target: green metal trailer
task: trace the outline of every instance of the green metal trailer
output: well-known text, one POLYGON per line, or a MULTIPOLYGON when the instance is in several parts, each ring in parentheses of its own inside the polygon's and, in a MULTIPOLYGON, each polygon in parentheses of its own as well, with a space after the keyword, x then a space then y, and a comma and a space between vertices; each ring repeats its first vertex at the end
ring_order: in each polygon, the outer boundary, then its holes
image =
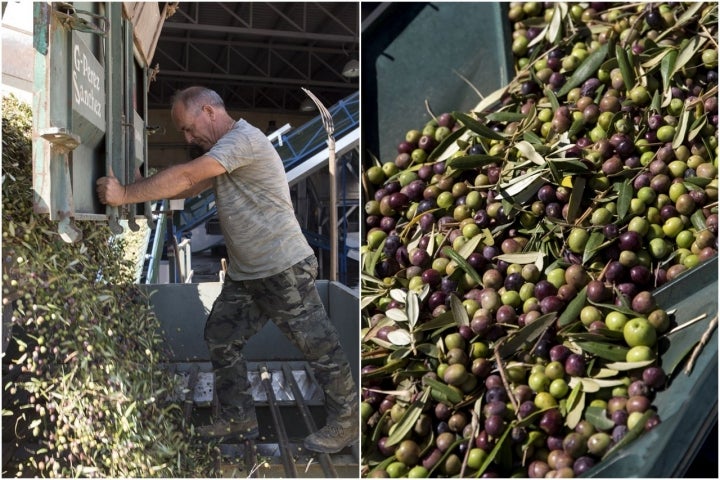
MULTIPOLYGON (((357 478, 359 474, 359 453, 357 444, 333 455, 313 453, 302 448, 302 441, 310 430, 325 424, 325 413, 323 395, 302 355, 273 323, 268 323, 246 346, 244 354, 248 362, 248 372, 260 426, 260 437, 254 442, 229 442, 221 445, 222 457, 219 465, 226 476, 248 476, 255 465, 261 467, 254 473, 260 476, 281 477, 344 477, 357 478)), ((202 340, 202 333, 206 317, 222 286, 221 282, 207 282, 196 284, 168 284, 142 285, 148 294, 172 354, 168 371, 176 376, 188 391, 187 398, 178 398, 187 401, 186 416, 195 423, 207 422, 215 407, 213 391, 213 376, 207 348, 202 340)), ((357 293, 340 283, 320 280, 317 287, 331 321, 337 329, 356 381, 359 370, 359 313, 357 293)))

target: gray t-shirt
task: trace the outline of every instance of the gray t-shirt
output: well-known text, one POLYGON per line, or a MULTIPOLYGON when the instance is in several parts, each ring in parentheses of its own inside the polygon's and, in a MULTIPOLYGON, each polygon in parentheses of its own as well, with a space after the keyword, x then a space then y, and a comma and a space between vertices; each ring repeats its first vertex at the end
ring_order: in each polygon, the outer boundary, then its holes
POLYGON ((214 187, 217 210, 229 257, 228 276, 235 281, 263 278, 279 273, 314 253, 304 237, 294 211, 284 168, 281 158, 263 132, 242 119, 205 154, 216 159, 228 172, 214 178, 214 187))

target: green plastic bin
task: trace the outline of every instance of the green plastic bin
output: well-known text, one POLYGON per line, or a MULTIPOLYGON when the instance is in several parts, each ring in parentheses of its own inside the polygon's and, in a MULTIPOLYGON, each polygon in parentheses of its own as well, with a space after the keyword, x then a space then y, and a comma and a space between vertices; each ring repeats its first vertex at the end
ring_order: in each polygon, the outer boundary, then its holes
MULTIPOLYGON (((682 324, 703 315, 704 319, 670 336, 669 345, 660 345, 667 348, 661 355, 662 367, 667 370, 676 365, 669 388, 658 393, 653 404, 657 408, 662 423, 642 435, 627 447, 606 458, 603 462, 587 472, 586 477, 683 477, 718 421, 718 334, 716 329, 698 357, 690 374, 685 373, 684 368, 693 346, 703 335, 712 319, 717 316, 718 304, 718 262, 716 257, 654 291, 659 306, 669 311, 675 310, 677 323, 682 324)), ((715 474, 709 471, 704 474, 717 476, 717 462, 714 466, 715 474)))
POLYGON ((512 56, 508 39, 511 33, 506 21, 508 4, 496 2, 376 3, 363 2, 361 104, 362 153, 366 167, 369 152, 384 163, 394 160, 397 154, 396 146, 405 136, 407 130, 422 127, 423 122, 431 119, 425 105, 426 99, 434 115, 451 110, 471 110, 481 100, 474 88, 485 96, 508 84, 513 75, 512 56))

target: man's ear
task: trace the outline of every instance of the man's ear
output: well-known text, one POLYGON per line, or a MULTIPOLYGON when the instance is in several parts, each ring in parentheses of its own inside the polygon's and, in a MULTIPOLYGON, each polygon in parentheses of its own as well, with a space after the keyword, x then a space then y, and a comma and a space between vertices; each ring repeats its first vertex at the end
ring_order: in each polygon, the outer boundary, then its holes
POLYGON ((214 119, 216 113, 214 108, 210 105, 203 105, 202 110, 206 113, 207 113, 210 118, 213 119, 214 119))

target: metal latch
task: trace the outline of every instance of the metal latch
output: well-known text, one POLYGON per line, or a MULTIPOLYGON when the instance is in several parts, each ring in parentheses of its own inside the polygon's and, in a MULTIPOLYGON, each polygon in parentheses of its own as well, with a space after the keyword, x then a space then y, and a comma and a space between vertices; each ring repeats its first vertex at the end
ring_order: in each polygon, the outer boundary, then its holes
POLYGON ((65 127, 51 127, 40 132, 40 136, 44 139, 49 142, 55 147, 67 152, 74 150, 81 142, 81 138, 77 135, 70 132, 65 127))
POLYGON ((59 19, 61 23, 67 28, 83 32, 99 35, 103 37, 107 35, 106 27, 108 24, 107 17, 83 10, 76 9, 72 4, 64 2, 56 2, 53 12, 59 19), (103 28, 79 16, 79 14, 86 15, 95 19, 101 20, 103 24, 103 28))

